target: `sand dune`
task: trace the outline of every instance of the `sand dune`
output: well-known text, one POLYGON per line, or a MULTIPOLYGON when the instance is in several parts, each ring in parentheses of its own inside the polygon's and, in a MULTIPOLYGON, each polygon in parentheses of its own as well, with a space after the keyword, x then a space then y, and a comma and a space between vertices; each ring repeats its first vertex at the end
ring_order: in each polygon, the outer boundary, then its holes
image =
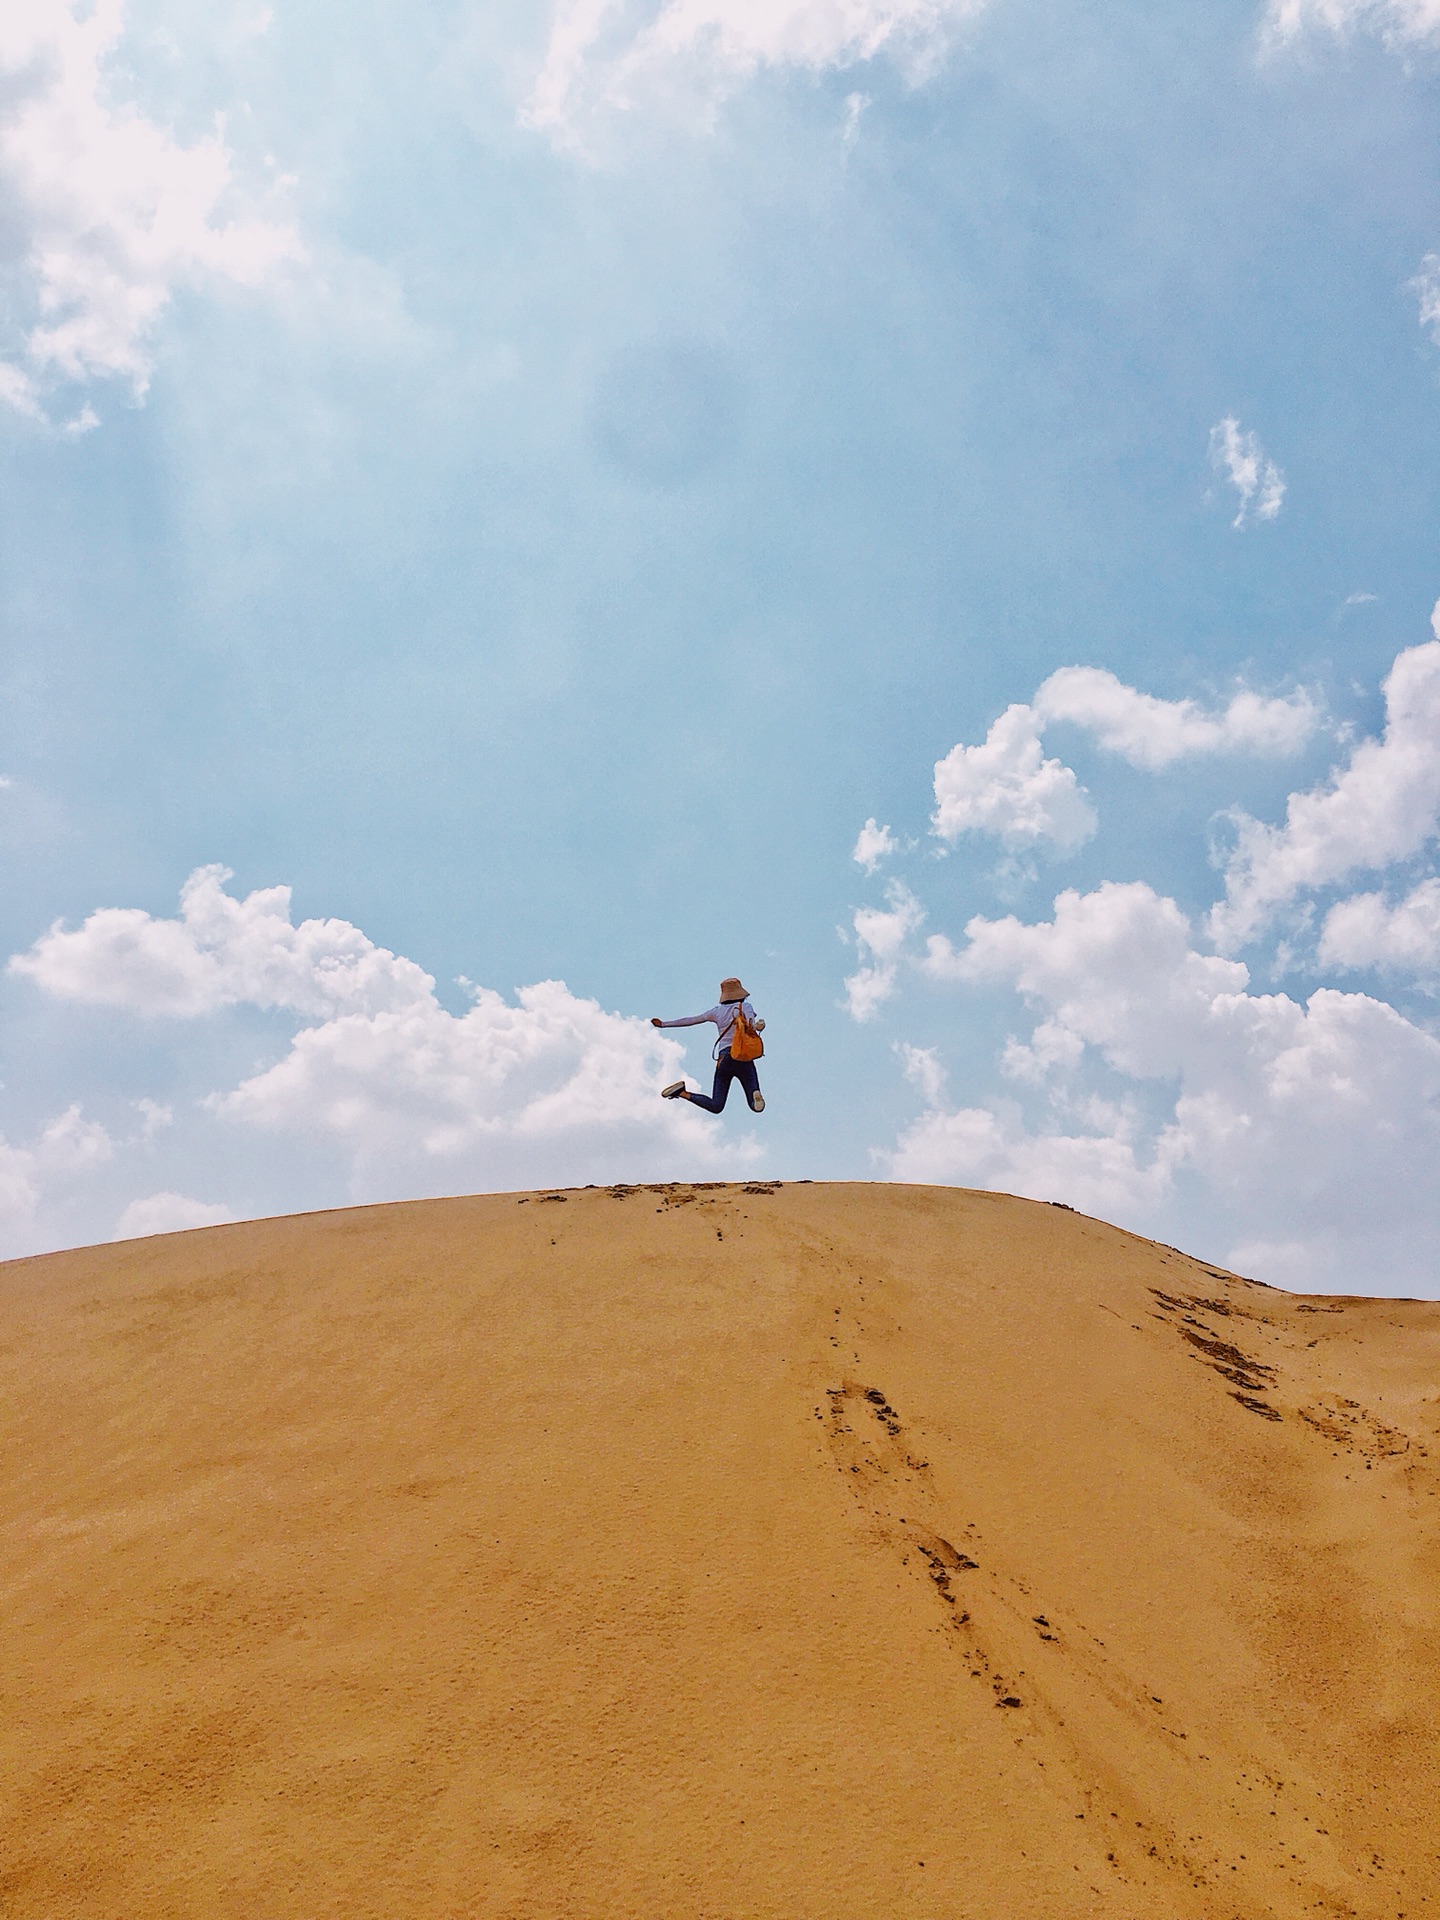
POLYGON ((692 1917, 696 1920, 1043 1920, 1440 1913, 1440 1304, 1292 1298, 1063 1210, 991 1195, 884 1185, 599 1189, 402 1205, 232 1226, 12 1263, 0 1269, 4 1450, 0 1672, 0 1911, 16 1920, 692 1917))

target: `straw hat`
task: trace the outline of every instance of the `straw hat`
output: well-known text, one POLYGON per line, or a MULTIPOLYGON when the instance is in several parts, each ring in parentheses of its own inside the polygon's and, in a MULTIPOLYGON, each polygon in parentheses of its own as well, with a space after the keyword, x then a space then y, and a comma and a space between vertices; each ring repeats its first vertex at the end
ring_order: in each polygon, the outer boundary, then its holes
POLYGON ((720 1005, 741 1002, 748 997, 746 989, 738 978, 732 976, 721 980, 719 993, 720 1005))

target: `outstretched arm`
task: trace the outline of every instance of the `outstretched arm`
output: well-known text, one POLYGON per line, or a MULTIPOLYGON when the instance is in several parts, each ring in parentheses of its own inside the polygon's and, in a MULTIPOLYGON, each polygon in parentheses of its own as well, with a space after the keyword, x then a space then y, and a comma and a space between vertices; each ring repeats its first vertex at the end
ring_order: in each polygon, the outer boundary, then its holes
POLYGON ((707 1012, 698 1015, 683 1017, 671 1020, 663 1020, 658 1017, 652 1017, 651 1024, 658 1028, 682 1027, 703 1024, 709 1021, 712 1016, 707 1012))

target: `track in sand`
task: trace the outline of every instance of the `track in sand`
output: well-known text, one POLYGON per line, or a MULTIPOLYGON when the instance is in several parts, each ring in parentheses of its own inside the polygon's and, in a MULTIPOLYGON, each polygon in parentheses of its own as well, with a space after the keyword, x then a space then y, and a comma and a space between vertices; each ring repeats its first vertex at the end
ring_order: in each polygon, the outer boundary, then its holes
POLYGON ((15 1920, 630 1920, 1264 1920, 1264 1916, 1440 1916, 1440 1304, 1290 1297, 1059 1208, 981 1193, 888 1185, 749 1184, 482 1196, 243 1224, 12 1263, 0 1269, 0 1913, 15 1920))

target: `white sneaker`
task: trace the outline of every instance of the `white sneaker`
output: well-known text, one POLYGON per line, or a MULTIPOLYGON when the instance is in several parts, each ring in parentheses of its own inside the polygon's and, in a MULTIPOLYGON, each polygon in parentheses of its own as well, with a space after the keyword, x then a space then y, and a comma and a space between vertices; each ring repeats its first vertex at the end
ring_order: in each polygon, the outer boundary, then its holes
POLYGON ((766 1103, 763 1094, 757 1092, 752 1103, 752 1111, 758 1113, 764 1111, 766 1103))
POLYGON ((680 1097, 687 1092, 685 1080, 681 1079, 669 1085, 661 1091, 661 1098, 672 1099, 680 1097))

